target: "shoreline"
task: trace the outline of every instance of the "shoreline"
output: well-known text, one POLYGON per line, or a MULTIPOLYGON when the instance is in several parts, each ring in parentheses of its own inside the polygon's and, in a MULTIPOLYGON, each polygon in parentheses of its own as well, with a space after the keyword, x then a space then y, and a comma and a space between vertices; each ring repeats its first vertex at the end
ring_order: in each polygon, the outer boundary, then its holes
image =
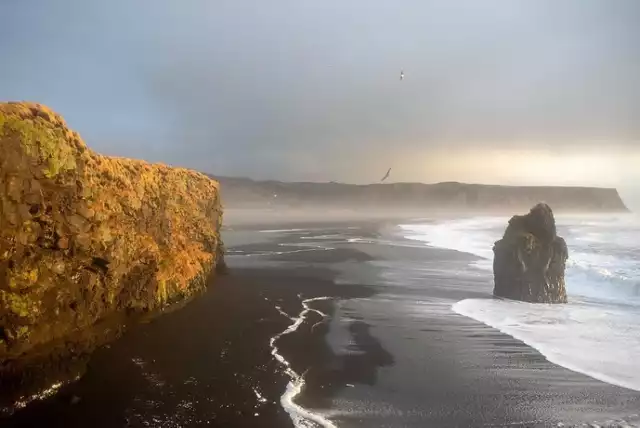
POLYGON ((315 425, 328 427, 423 426, 474 426, 502 421, 529 426, 549 426, 558 422, 595 421, 598 414, 611 414, 640 404, 640 397, 550 363, 539 352, 516 339, 442 307, 442 298, 458 300, 486 296, 477 279, 443 273, 437 269, 462 269, 476 258, 455 251, 349 242, 351 236, 387 240, 389 222, 362 222, 337 225, 315 224, 306 231, 259 233, 263 229, 235 230, 228 238, 230 275, 217 277, 206 293, 177 310, 130 329, 122 338, 98 350, 92 357, 86 375, 49 398, 34 403, 0 423, 9 428, 33 426, 70 427, 197 427, 201 426, 294 427, 297 416, 317 421, 315 425), (387 310, 386 288, 374 281, 377 271, 366 273, 375 263, 392 261, 415 262, 426 275, 419 291, 423 292, 411 317, 405 319, 405 309, 387 310), (341 324, 349 338, 348 353, 333 347, 336 324, 341 324), (335 281, 346 266, 354 268, 352 281, 335 281), (366 312, 379 307, 381 312, 366 312))
MULTIPOLYGON (((369 290, 341 292, 332 280, 334 273, 328 269, 316 268, 305 274, 278 268, 233 268, 229 275, 217 277, 208 291, 180 308, 130 328, 122 337, 96 350, 89 360, 85 374, 76 381, 61 386, 56 393, 0 418, 0 424, 7 428, 31 426, 68 427, 171 426, 178 423, 182 426, 199 426, 206 423, 223 426, 294 426, 282 403, 291 378, 273 355, 270 340, 275 337, 276 346, 287 358, 296 348, 296 341, 314 331, 305 342, 324 342, 322 332, 326 332, 313 308, 305 309, 305 299, 328 298, 324 306, 332 306, 334 300, 369 294, 369 290), (172 414, 176 405, 175 398, 165 397, 153 390, 160 385, 171 385, 175 390, 170 396, 181 395, 199 397, 182 406, 192 408, 182 414, 172 414), (292 323, 292 318, 300 319, 299 326, 285 335, 292 323), (189 365, 200 359, 198 370, 190 370, 189 365), (215 358, 210 366, 202 365, 202 359, 215 358), (158 405, 155 409, 146 409, 144 401, 158 405), (186 327, 192 327, 198 331, 185 335, 186 327), (213 325, 212 336, 206 333, 206 327, 213 325), (201 344, 212 337, 214 342, 206 346, 201 344), (157 423, 142 423, 149 416, 157 423), (178 382, 186 378, 193 383, 178 382), (148 410, 153 410, 152 415, 145 415, 148 410), (212 382, 199 380, 208 377, 212 382), (302 314, 306 309, 311 315, 302 314)), ((304 371, 296 362, 291 366, 300 373, 304 371)))
POLYGON ((311 307, 310 303, 316 301, 334 299, 331 297, 322 296, 322 297, 309 298, 301 301, 303 309, 297 317, 292 317, 283 312, 283 315, 289 317, 293 323, 286 330, 273 336, 270 341, 270 345, 272 349, 272 354, 284 367, 284 371, 290 378, 285 391, 281 397, 280 402, 282 406, 289 415, 295 427, 307 421, 312 421, 325 428, 336 428, 336 426, 328 419, 319 414, 306 409, 298 404, 296 400, 302 392, 306 383, 305 376, 306 372, 302 373, 298 373, 291 368, 291 363, 281 354, 277 346, 277 342, 286 335, 295 333, 301 325, 307 321, 306 314, 315 313, 322 318, 311 326, 311 331, 320 324, 326 321, 329 315, 311 307))

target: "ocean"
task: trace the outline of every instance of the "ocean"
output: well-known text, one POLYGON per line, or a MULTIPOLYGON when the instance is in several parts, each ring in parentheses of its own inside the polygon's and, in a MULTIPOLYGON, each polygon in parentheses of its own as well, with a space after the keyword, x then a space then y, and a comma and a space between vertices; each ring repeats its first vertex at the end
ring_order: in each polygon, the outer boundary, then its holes
MULTIPOLYGON (((640 300, 640 222, 634 214, 608 217, 558 217, 558 233, 566 239, 570 252, 566 273, 566 285, 570 302, 565 305, 542 305, 491 299, 466 299, 452 305, 453 311, 484 323, 516 338, 535 348, 550 361, 570 369, 609 383, 640 391, 640 300)), ((475 218, 440 223, 435 225, 401 225, 407 238, 424 242, 430 245, 471 253, 483 258, 474 265, 491 273, 491 243, 501 238, 507 218, 475 218)))
POLYGON ((30 426, 115 428, 270 427, 323 428, 586 427, 640 427, 640 222, 635 215, 557 217, 558 233, 568 241, 569 254, 566 275, 569 303, 556 305, 535 304, 493 299, 492 246, 505 229, 508 217, 471 217, 385 221, 351 221, 328 223, 229 226, 224 232, 230 275, 214 278, 208 292, 186 305, 130 330, 124 337, 96 351, 83 378, 61 387, 57 394, 36 401, 0 424, 9 428, 30 426))
MULTIPOLYGON (((296 426, 397 427, 448 426, 587 426, 640 426, 639 407, 640 371, 640 222, 635 215, 557 216, 558 233, 567 240, 570 253, 566 273, 569 304, 554 305, 536 304, 492 299, 492 246, 503 234, 509 217, 470 217, 446 220, 414 220, 383 228, 375 235, 359 235, 357 226, 343 231, 279 230, 289 236, 290 251, 311 250, 325 251, 350 246, 371 255, 373 260, 345 262, 332 266, 339 272, 336 282, 345 286, 367 282, 378 289, 374 296, 337 302, 327 338, 335 357, 326 371, 345 384, 321 401, 325 404, 304 410, 315 415, 313 421, 298 417, 296 426)), ((293 401, 305 402, 303 387, 298 397, 293 401)))

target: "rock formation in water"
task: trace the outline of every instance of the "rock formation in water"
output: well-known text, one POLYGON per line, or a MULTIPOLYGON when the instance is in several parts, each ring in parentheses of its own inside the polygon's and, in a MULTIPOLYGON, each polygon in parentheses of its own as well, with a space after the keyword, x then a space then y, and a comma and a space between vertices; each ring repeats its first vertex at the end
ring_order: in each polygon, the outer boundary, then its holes
POLYGON ((547 204, 541 203, 531 209, 529 213, 521 216, 517 215, 511 218, 502 239, 496 242, 493 248, 494 254, 494 261, 493 265, 495 286, 494 291, 495 296, 529 302, 546 303, 567 303, 564 275, 568 252, 566 244, 563 238, 557 236, 555 221, 551 208, 547 204))
POLYGON ((126 321, 137 314, 153 311, 193 295, 204 289, 207 277, 214 268, 224 269, 223 249, 219 234, 222 213, 217 182, 197 172, 127 159, 105 157, 89 150, 77 133, 68 129, 63 119, 46 107, 30 103, 0 103, 0 380, 4 394, 18 384, 24 393, 26 379, 43 370, 32 369, 68 355, 86 354, 98 343, 117 334, 126 321))

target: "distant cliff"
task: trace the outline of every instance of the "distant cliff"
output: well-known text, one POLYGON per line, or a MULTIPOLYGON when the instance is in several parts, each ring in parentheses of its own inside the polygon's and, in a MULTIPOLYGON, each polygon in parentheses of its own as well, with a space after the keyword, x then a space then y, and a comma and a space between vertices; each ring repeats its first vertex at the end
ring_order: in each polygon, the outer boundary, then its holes
POLYGON ((246 208, 271 206, 282 207, 296 207, 320 205, 324 207, 363 208, 376 208, 444 211, 505 212, 511 213, 515 210, 525 210, 541 201, 553 206, 557 212, 569 211, 590 212, 623 212, 628 211, 615 188, 568 187, 552 187, 546 186, 536 187, 485 185, 450 182, 433 184, 411 183, 402 183, 359 185, 336 183, 283 182, 277 181, 256 181, 244 178, 215 177, 221 183, 223 203, 228 207, 241 207, 246 208))
POLYGON ((200 173, 127 159, 105 157, 89 150, 76 132, 69 130, 62 118, 44 106, 27 103, 0 104, 0 385, 0 404, 25 396, 43 383, 56 380, 46 375, 45 366, 57 366, 70 355, 76 358, 119 332, 132 316, 159 309, 170 303, 182 300, 204 289, 206 279, 213 268, 223 264, 219 231, 222 219, 218 183, 200 173))

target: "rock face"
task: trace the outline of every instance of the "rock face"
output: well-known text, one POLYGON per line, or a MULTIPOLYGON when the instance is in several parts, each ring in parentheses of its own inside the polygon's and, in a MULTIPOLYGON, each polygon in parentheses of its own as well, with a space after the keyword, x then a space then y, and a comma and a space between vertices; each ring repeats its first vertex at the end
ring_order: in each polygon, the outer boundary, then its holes
POLYGON ((567 298, 564 278, 565 264, 569 254, 564 239, 556 235, 556 226, 552 210, 548 205, 541 203, 531 209, 527 215, 517 215, 511 218, 502 239, 496 242, 493 249, 494 253, 494 295, 501 297, 529 302, 546 303, 567 303, 567 298))
POLYGON ((5 386, 25 368, 30 358, 45 360, 55 354, 82 352, 120 328, 125 321, 136 314, 153 311, 186 298, 204 289, 206 280, 213 268, 224 269, 223 248, 219 233, 222 213, 217 182, 197 172, 127 159, 105 157, 89 150, 77 134, 69 129, 62 118, 44 106, 28 103, 0 103, 0 382, 5 386))

